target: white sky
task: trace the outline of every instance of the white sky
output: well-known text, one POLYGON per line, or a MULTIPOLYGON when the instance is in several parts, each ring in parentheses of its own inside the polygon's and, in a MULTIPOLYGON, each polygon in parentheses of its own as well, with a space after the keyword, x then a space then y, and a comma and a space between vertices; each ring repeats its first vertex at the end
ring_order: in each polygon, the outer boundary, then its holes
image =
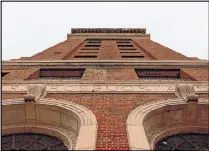
POLYGON ((3 2, 2 5, 2 53, 2 59, 5 60, 16 59, 22 57, 29 57, 37 53, 62 41, 66 40, 67 36, 71 28, 147 28, 147 33, 151 33, 151 39, 161 44, 185 55, 191 57, 197 57, 201 59, 208 59, 208 2, 202 2, 144 2, 3 2))

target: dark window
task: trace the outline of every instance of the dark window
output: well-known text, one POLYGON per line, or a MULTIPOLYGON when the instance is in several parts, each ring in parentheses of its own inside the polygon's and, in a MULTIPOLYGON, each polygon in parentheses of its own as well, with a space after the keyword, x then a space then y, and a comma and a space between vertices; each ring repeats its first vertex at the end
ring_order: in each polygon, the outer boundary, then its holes
POLYGON ((2 145, 1 143, 2 150, 15 150, 13 151, 20 150, 68 150, 67 146, 60 140, 57 138, 56 137, 43 134, 31 133, 22 133, 20 134, 12 134, 4 136, 2 136, 2 141, 1 139, 2 145))
POLYGON ((86 44, 85 47, 100 47, 100 45, 96 44, 86 44))
POLYGON ((116 46, 121 47, 133 47, 133 45, 131 44, 119 44, 116 46))
POLYGON ((191 81, 195 80, 190 77, 181 77, 180 70, 181 69, 152 69, 148 68, 150 69, 135 69, 136 72, 140 80, 145 81, 153 80, 160 81, 158 80, 165 81, 171 81, 175 80, 180 81, 191 81))
POLYGON ((99 50, 99 48, 93 48, 83 47, 85 48, 81 48, 81 50, 99 50))
POLYGON ((180 78, 180 69, 135 69, 136 72, 139 78, 144 77, 156 77, 154 78, 161 77, 165 77, 176 78, 180 78))
POLYGON ((43 68, 41 69, 37 72, 36 72, 27 78, 27 80, 33 80, 37 79, 42 80, 77 80, 81 79, 83 74, 85 71, 85 69, 83 68, 77 68, 73 69, 65 68, 43 68))
POLYGON ((62 53, 63 52, 55 52, 52 54, 57 55, 58 55, 62 53))
POLYGON ((209 146, 208 147, 209 134, 205 134, 191 133, 184 133, 180 134, 169 136, 157 142, 155 146, 155 150, 185 150, 192 151, 190 150, 203 151, 207 151, 209 146))
POLYGON ((100 44, 102 42, 100 41, 90 41, 86 42, 91 44, 92 43, 95 44, 93 43, 97 44, 100 44))
POLYGON ((144 58, 144 56, 140 56, 132 55, 134 56, 129 55, 125 56, 123 55, 120 57, 125 58, 144 58))
POLYGON ((96 55, 78 55, 74 56, 74 58, 96 58, 98 56, 96 55))
POLYGON ((119 50, 138 50, 136 48, 130 47, 119 47, 119 50))
POLYGON ((1 77, 3 77, 9 73, 10 72, 1 72, 1 77))

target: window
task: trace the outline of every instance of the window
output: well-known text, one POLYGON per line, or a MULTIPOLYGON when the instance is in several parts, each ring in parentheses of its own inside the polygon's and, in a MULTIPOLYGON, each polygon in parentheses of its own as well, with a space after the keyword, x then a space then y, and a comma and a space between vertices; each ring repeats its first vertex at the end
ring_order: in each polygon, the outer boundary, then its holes
POLYGON ((206 150, 204 151, 208 150, 208 146, 209 134, 205 134, 191 133, 184 133, 180 134, 169 136, 163 139, 156 143, 155 148, 155 150, 206 150))
POLYGON ((62 53, 63 52, 55 52, 52 54, 57 55, 58 55, 62 53))
POLYGON ((85 70, 86 69, 80 68, 73 69, 65 68, 43 68, 38 71, 40 72, 36 72, 33 74, 37 74, 36 76, 32 75, 26 79, 29 80, 35 79, 42 80, 79 80, 81 79, 83 74, 85 70))
POLYGON ((86 44, 85 47, 100 47, 100 45, 98 44, 86 44))
POLYGON ((74 58, 96 58, 98 56, 96 55, 78 55, 74 56, 74 58))
POLYGON ((154 69, 148 68, 150 69, 135 69, 136 72, 140 80, 181 80, 188 81, 186 80, 190 81, 192 79, 188 78, 181 78, 180 73, 180 69, 154 69))
POLYGON ((99 39, 88 39, 83 48, 80 49, 74 56, 74 58, 81 58, 85 59, 92 58, 97 58, 97 56, 99 52, 99 50, 98 52, 100 45, 101 47, 101 40, 99 39))
POLYGON ((5 150, 68 150, 67 146, 59 139, 53 136, 45 135, 46 134, 30 133, 18 133, 16 134, 9 134, 11 135, 2 136, 2 149, 5 150))
POLYGON ((81 50, 99 50, 99 48, 92 48, 85 47, 81 48, 81 50))
POLYGON ((90 43, 91 45, 91 43, 100 44, 102 42, 100 41, 89 41, 86 43, 90 43))
POLYGON ((138 50, 136 48, 130 47, 128 47, 124 48, 126 47, 122 47, 118 49, 121 50, 138 50))
POLYGON ((131 44, 119 44, 116 46, 121 47, 133 47, 133 45, 131 44))
POLYGON ((120 57, 125 58, 144 58, 144 56, 131 55, 123 55, 120 57))

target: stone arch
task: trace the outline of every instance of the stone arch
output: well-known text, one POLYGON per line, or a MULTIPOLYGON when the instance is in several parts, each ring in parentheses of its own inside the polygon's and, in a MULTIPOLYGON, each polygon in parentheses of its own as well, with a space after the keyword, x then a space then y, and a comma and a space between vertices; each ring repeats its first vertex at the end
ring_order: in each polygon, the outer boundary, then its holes
POLYGON ((76 150, 94 150, 96 146, 97 128, 98 127, 96 118, 94 114, 90 110, 83 106, 70 101, 62 100, 50 99, 48 98, 40 99, 35 102, 25 102, 23 98, 17 99, 7 99, 2 101, 2 135, 5 135, 15 133, 24 133, 28 132, 45 134, 56 137, 63 141, 66 146, 67 146, 69 150, 75 149, 76 150))
POLYGON ((188 103, 182 99, 171 99, 173 100, 154 101, 138 107, 133 110, 129 115, 126 123, 129 145, 131 150, 153 150, 157 141, 167 136, 183 132, 191 132, 208 133, 208 105, 209 101, 201 99, 197 102, 192 102, 188 103))

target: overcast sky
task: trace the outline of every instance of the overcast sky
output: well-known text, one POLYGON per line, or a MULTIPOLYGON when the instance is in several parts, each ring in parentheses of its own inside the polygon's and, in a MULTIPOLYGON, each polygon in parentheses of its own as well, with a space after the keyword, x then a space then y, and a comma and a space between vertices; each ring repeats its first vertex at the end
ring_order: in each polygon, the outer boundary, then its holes
POLYGON ((71 28, 147 28, 147 33, 151 33, 151 39, 178 52, 190 57, 197 57, 201 59, 208 59, 208 3, 204 2, 146 2, 148 3, 142 2, 2 2, 2 43, 2 59, 5 60, 16 59, 22 57, 29 57, 66 39, 71 28))

